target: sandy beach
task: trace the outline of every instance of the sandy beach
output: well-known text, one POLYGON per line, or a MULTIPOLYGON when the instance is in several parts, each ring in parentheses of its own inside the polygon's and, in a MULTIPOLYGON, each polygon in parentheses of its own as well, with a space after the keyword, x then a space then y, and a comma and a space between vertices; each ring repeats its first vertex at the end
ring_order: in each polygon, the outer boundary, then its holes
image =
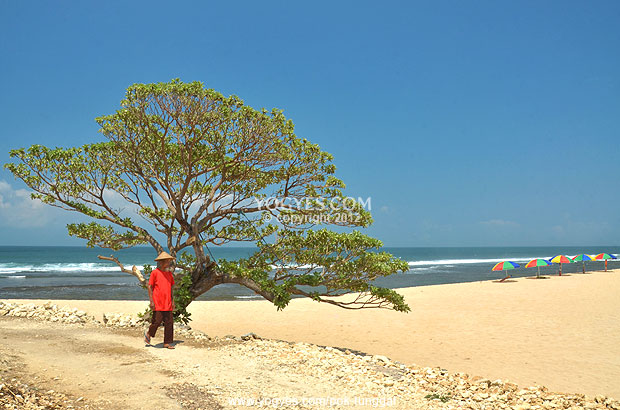
MULTIPOLYGON (((347 310, 307 300, 293 300, 285 310, 279 312, 267 301, 213 302, 195 302, 190 305, 193 320, 191 326, 212 336, 237 335, 254 332, 265 338, 306 342, 320 345, 349 348, 371 354, 382 355, 406 364, 444 368, 451 372, 464 372, 492 379, 507 379, 520 385, 544 385, 552 391, 620 397, 620 270, 556 276, 540 280, 525 278, 499 283, 491 281, 400 289, 412 309, 411 313, 406 314, 385 310, 347 310)), ((146 307, 145 302, 62 300, 53 303, 82 309, 100 319, 103 313, 138 313, 146 307)), ((47 301, 11 300, 22 303, 43 303, 47 301)))

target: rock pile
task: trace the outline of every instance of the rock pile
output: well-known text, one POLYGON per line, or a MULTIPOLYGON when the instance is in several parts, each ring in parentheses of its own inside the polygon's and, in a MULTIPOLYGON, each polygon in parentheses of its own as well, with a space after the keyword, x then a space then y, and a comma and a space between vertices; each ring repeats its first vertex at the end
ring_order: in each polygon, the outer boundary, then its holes
MULTIPOLYGON (((100 322, 95 317, 75 308, 61 307, 50 302, 38 305, 33 303, 25 304, 12 303, 0 301, 0 316, 4 315, 38 320, 72 324, 90 324, 115 328, 142 328, 148 324, 145 320, 139 317, 130 315, 113 313, 104 313, 100 322)), ((175 324, 175 333, 186 338, 191 338, 197 341, 209 341, 214 340, 207 335, 186 325, 179 324, 175 324)))
POLYGON ((104 313, 102 316, 102 322, 105 326, 126 328, 137 327, 141 327, 146 324, 144 320, 140 318, 129 315, 118 314, 110 313, 104 313))
MULTIPOLYGON (((450 374, 446 369, 409 366, 391 360, 385 356, 360 354, 349 351, 303 343, 292 343, 274 340, 250 339, 245 342, 221 347, 222 353, 244 358, 259 368, 271 368, 290 375, 316 378, 318 383, 332 386, 336 391, 347 392, 349 402, 343 408, 351 405, 357 399, 363 405, 360 400, 374 398, 379 401, 368 404, 401 409, 419 408, 421 401, 427 409, 515 409, 519 410, 582 409, 607 409, 620 410, 620 402, 601 396, 593 398, 580 394, 563 394, 550 392, 543 385, 521 389, 516 384, 501 380, 490 380, 462 373, 450 374)), ((273 397, 269 397, 269 391, 263 390, 261 399, 267 402, 278 399, 278 391, 274 389, 273 397)), ((233 396, 241 392, 223 390, 211 393, 233 396)))
POLYGON ((27 318, 46 321, 74 324, 84 324, 89 323, 94 324, 99 323, 94 317, 76 308, 72 308, 60 307, 49 302, 42 305, 30 304, 23 305, 15 303, 9 303, 0 301, 0 316, 4 315, 27 318))

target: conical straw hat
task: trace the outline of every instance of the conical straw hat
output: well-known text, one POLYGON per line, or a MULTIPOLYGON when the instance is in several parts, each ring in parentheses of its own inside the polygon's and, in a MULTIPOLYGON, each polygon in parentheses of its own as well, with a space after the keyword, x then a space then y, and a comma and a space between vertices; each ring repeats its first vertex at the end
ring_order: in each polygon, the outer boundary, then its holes
POLYGON ((171 260, 176 259, 170 255, 166 252, 163 252, 159 254, 157 258, 155 258, 155 261, 166 260, 173 259, 171 260))

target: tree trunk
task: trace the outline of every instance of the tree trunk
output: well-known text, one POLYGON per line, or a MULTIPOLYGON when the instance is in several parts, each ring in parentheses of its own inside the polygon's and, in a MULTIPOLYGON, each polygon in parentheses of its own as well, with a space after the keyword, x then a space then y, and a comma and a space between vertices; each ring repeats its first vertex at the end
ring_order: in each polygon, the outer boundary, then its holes
POLYGON ((244 286, 259 295, 270 301, 274 301, 274 295, 270 292, 263 291, 258 284, 249 278, 241 277, 235 277, 222 274, 217 271, 217 265, 213 262, 204 269, 197 268, 197 270, 191 275, 193 280, 196 276, 199 280, 193 281, 190 290, 192 297, 191 302, 217 285, 228 283, 234 283, 244 286))

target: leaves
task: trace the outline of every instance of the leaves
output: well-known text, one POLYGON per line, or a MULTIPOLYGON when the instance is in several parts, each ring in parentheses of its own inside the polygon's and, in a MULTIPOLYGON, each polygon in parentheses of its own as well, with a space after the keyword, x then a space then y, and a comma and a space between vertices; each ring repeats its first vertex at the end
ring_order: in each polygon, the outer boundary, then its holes
POLYGON ((401 312, 409 309, 397 292, 373 286, 374 279, 407 270, 406 263, 380 251, 381 242, 357 232, 337 233, 316 226, 367 227, 373 220, 364 203, 344 196, 345 184, 336 177, 333 156, 295 133, 293 122, 279 109, 253 109, 236 96, 227 97, 197 82, 184 83, 176 79, 166 83, 134 84, 128 88, 118 111, 96 118, 106 142, 68 148, 50 148, 40 145, 10 151, 13 161, 4 166, 33 190, 33 196, 47 204, 86 215, 92 222, 68 224, 69 234, 87 240, 87 246, 120 249, 140 244, 149 244, 159 253, 166 247, 172 255, 182 255, 183 272, 176 290, 182 310, 199 294, 221 283, 239 283, 268 298, 279 308, 285 307, 293 296, 304 296, 345 307, 390 307, 401 312), (239 261, 219 261, 216 266, 205 253, 205 245, 221 245, 231 242, 252 242, 260 249, 252 257, 239 261), (356 295, 352 301, 338 302, 331 299, 344 295, 356 295))
POLYGON ((398 259, 387 253, 378 251, 382 245, 380 241, 357 232, 347 233, 338 233, 325 229, 320 230, 292 231, 281 232, 276 242, 272 244, 262 243, 258 252, 246 259, 242 259, 236 262, 219 261, 220 270, 232 276, 242 276, 252 279, 266 292, 271 292, 278 296, 278 303, 274 302, 278 308, 284 308, 290 300, 290 295, 300 295, 348 308, 369 307, 390 307, 395 310, 405 312, 410 310, 402 296, 393 290, 374 286, 370 283, 381 276, 385 276, 408 270, 407 262, 398 259), (355 298, 344 303, 330 298, 354 293, 355 298))
POLYGON ((147 243, 146 239, 139 236, 130 231, 120 233, 116 231, 110 226, 101 225, 95 222, 89 223, 76 223, 67 225, 69 235, 88 240, 87 246, 92 248, 96 246, 103 248, 107 248, 117 250, 147 243))

